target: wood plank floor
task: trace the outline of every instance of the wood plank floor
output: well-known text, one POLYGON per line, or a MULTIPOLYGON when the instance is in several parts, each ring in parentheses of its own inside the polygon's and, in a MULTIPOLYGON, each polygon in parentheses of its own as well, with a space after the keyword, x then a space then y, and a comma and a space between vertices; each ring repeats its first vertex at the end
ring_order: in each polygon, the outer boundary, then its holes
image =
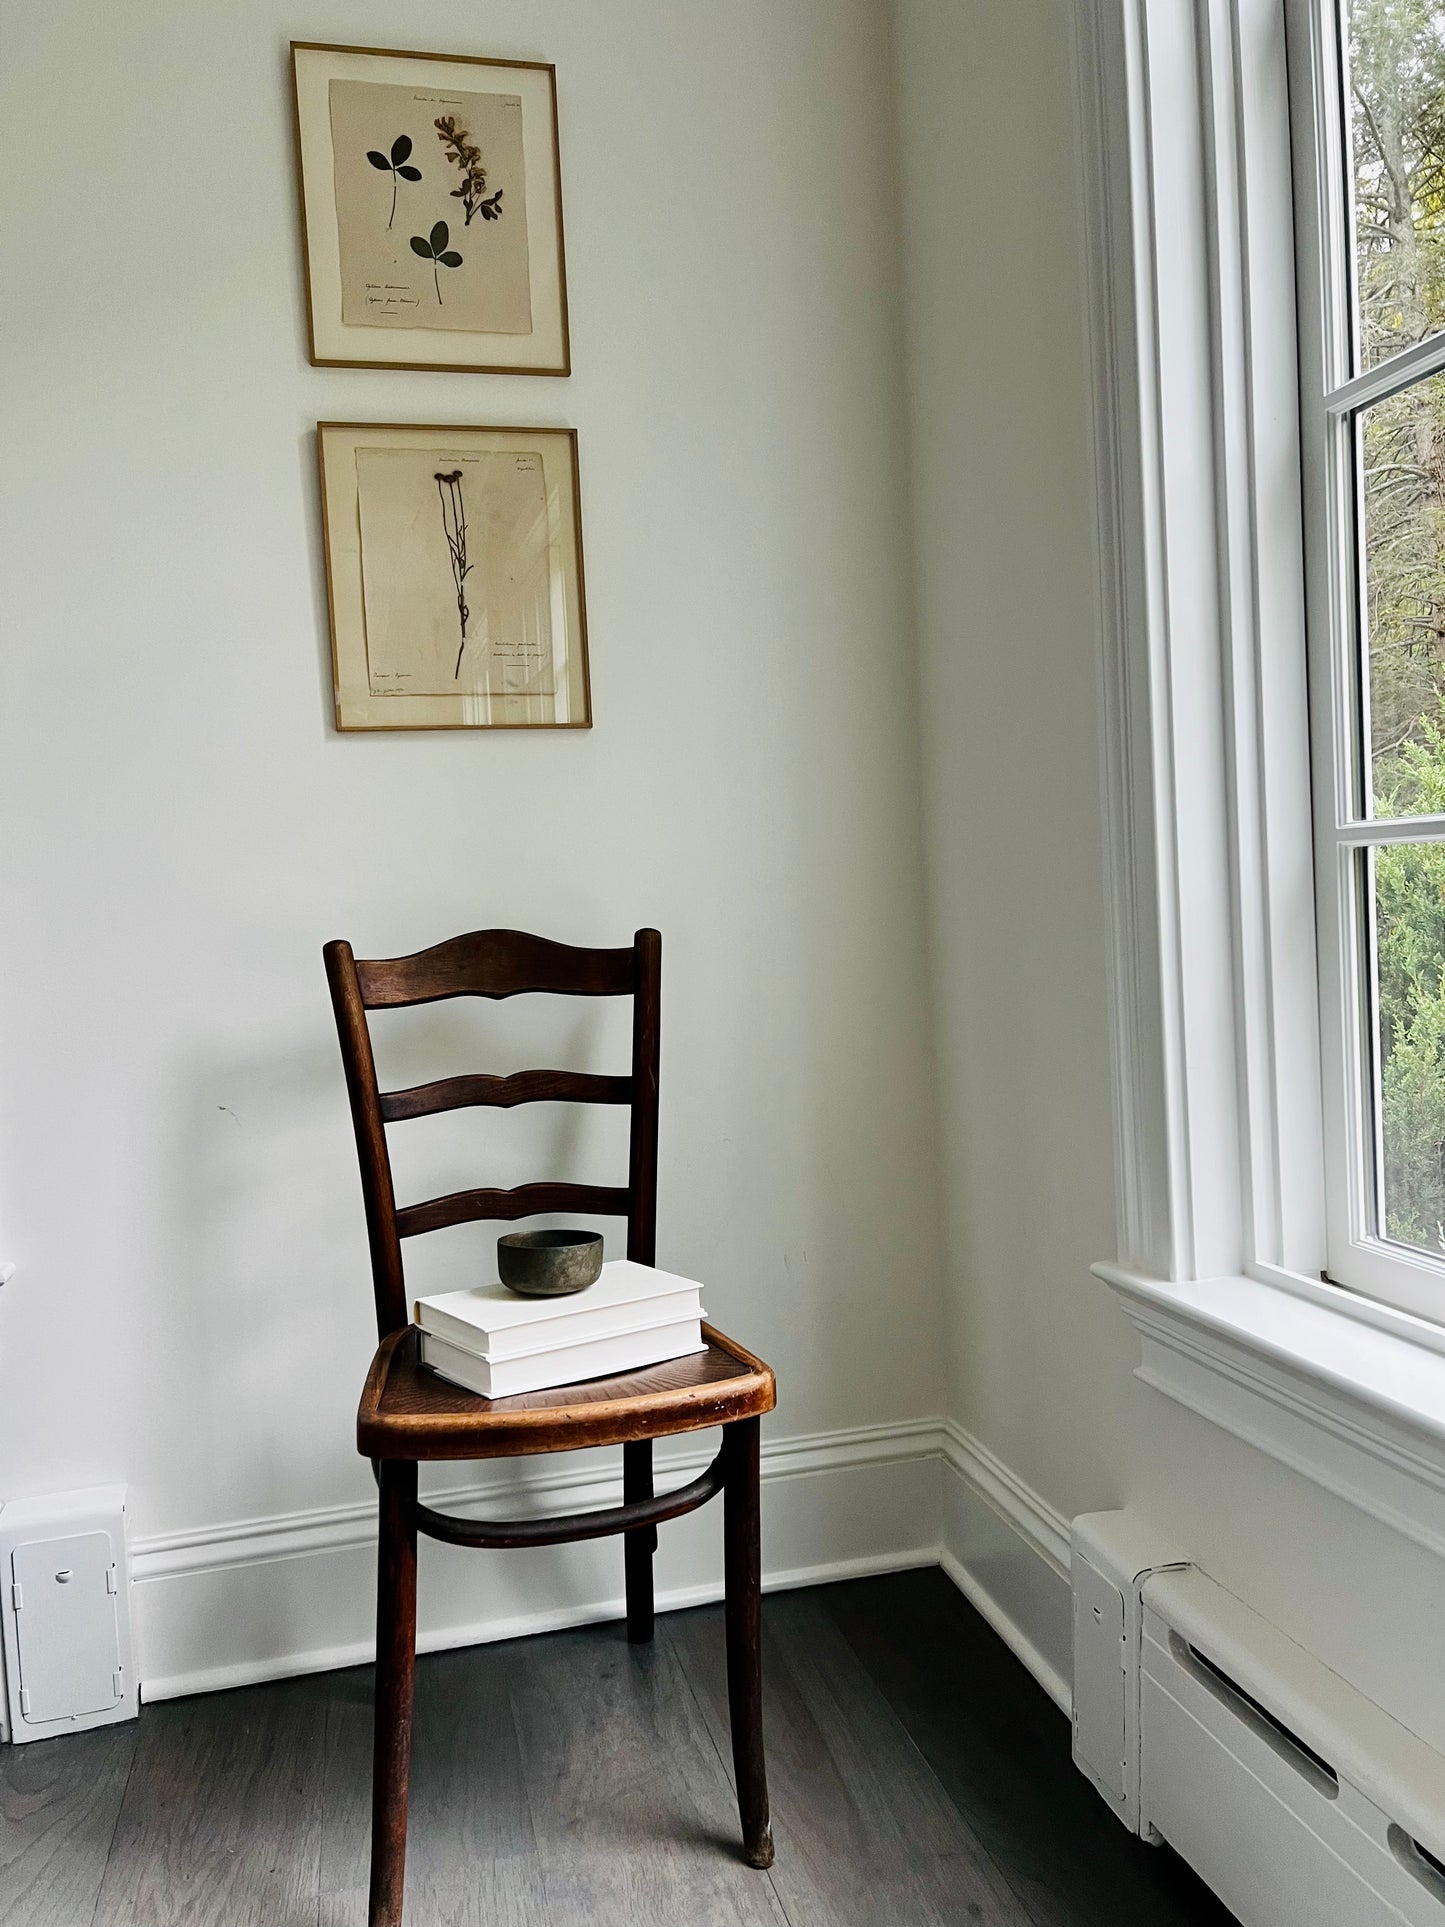
MULTIPOLYGON (((1051 1927, 1227 1927, 1232 1918, 1171 1853, 1130 1839, 1070 1764, 1068 1723, 941 1573, 932 1570, 770 1596, 765 1602, 767 1736, 778 1859, 768 1874, 740 1862, 728 1743, 720 1608, 665 1616, 653 1648, 629 1649, 617 1625, 426 1657, 419 1662, 407 1907, 408 1927, 1051 1927)), ((354 1927, 365 1922, 371 1679, 364 1668, 148 1707, 131 1725, 0 1750, 0 1923, 13 1927, 354 1927)))

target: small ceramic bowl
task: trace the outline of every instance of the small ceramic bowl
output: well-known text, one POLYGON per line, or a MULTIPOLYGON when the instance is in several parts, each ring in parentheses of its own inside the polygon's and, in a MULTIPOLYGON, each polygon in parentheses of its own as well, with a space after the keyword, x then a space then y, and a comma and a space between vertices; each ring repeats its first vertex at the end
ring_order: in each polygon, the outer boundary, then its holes
POLYGON ((599 1276, 603 1259, 603 1236, 590 1230, 550 1229, 507 1234, 499 1237, 497 1247, 499 1273, 502 1284, 519 1295, 543 1297, 576 1293, 591 1285, 599 1276))

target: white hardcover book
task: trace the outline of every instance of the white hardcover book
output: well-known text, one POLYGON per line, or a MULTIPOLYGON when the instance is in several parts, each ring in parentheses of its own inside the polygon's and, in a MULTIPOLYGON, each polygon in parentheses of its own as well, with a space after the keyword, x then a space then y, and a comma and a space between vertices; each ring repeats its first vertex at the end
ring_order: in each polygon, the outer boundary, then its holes
POLYGON ((701 1287, 694 1281, 625 1259, 605 1263, 598 1279, 583 1291, 556 1298, 523 1298, 497 1283, 417 1299, 413 1313, 420 1329, 494 1362, 654 1324, 701 1318, 701 1287))
POLYGON ((684 1319, 507 1359, 491 1360, 423 1331, 420 1341, 422 1363, 449 1381, 487 1398, 501 1398, 623 1373, 706 1350, 698 1318, 684 1319))

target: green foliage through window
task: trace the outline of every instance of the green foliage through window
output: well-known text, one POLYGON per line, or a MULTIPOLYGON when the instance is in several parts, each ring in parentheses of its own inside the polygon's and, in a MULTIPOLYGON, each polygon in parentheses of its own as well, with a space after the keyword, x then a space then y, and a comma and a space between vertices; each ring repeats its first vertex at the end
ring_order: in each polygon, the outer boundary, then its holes
MULTIPOLYGON (((1407 1244, 1445 1251, 1445 844, 1422 842, 1377 847, 1374 858, 1385 1227, 1388 1236, 1407 1244)), ((1422 726, 1422 739, 1404 744, 1397 757, 1401 786, 1407 787, 1416 811, 1445 812, 1445 728, 1427 717, 1422 726)), ((1393 792, 1381 801, 1387 806, 1397 800, 1393 792)))
MULTIPOLYGON (((1362 638, 1368 653, 1370 784, 1376 816, 1445 814, 1445 375, 1433 375, 1362 412, 1356 433, 1363 509, 1362 638)), ((1445 9, 1417 0, 1348 0, 1347 24, 1360 366, 1368 368, 1445 328, 1445 9)), ((1427 842, 1376 847, 1373 860, 1385 1233, 1397 1241, 1445 1253, 1445 845, 1427 842)))

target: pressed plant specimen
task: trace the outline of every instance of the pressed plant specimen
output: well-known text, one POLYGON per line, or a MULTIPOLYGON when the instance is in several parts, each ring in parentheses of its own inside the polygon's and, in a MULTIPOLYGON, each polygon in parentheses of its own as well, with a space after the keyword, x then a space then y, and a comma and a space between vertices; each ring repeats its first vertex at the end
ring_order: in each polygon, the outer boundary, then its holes
POLYGON ((417 183, 423 178, 420 169, 408 164, 413 146, 411 138, 403 133, 392 142, 388 156, 377 150, 368 150, 367 159, 374 168, 391 174, 393 182, 391 210, 387 225, 389 232, 393 224, 397 202, 398 178, 417 183))
POLYGON ((414 236, 410 237, 410 246, 417 255, 432 262, 438 303, 443 306, 439 278, 437 271, 438 264, 454 268, 462 266, 463 256, 449 247, 449 230, 447 222, 439 221, 432 228, 428 237, 414 236))
POLYGON ((462 183, 449 197, 462 200, 465 214, 464 225, 470 225, 474 215, 480 213, 485 220, 494 221, 501 218, 502 189, 498 189, 490 196, 486 195, 487 176, 480 149, 472 141, 468 131, 458 125, 455 116, 449 115, 437 119, 434 124, 449 161, 462 171, 462 183))
POLYGON ((459 679, 461 659, 466 647, 469 612, 465 597, 465 579, 472 566, 467 558, 467 526, 462 484, 462 471, 436 472, 434 478, 437 485, 456 598, 460 633, 460 642, 453 679, 459 679))

